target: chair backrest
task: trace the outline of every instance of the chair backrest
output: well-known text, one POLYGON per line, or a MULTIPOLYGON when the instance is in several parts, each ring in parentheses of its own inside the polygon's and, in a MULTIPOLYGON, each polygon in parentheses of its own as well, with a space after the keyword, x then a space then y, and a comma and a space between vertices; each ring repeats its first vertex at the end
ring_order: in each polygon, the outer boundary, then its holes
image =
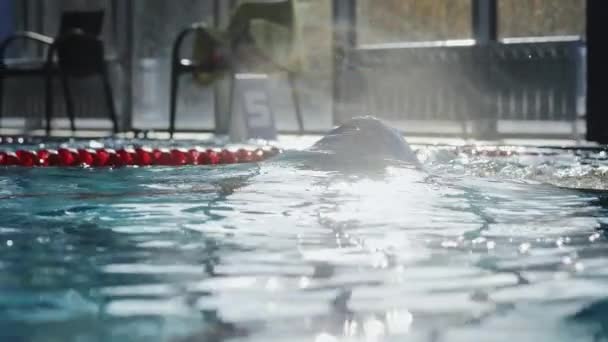
POLYGON ((235 62, 238 67, 243 67, 249 71, 263 71, 268 69, 277 70, 279 66, 285 69, 286 64, 290 66, 295 44, 295 6, 293 0, 276 0, 269 2, 261 2, 257 1, 243 2, 237 7, 232 16, 228 27, 225 32, 220 32, 209 29, 199 29, 196 33, 193 49, 193 59, 196 65, 201 66, 194 71, 195 79, 204 84, 209 84, 220 76, 230 65, 235 68, 235 62), (248 57, 252 57, 252 61, 247 61, 248 57), (244 51, 239 54, 241 47, 244 51))
POLYGON ((200 27, 195 33, 194 44, 192 51, 192 57, 198 67, 194 71, 194 77, 201 85, 208 85, 220 77, 230 69, 229 60, 228 43, 221 33, 211 29, 200 27))
POLYGON ((264 2, 248 1, 240 4, 236 9, 233 15, 228 29, 233 35, 241 33, 244 30, 250 30, 251 23, 255 20, 263 20, 278 25, 282 26, 291 30, 295 27, 295 9, 293 0, 274 0, 276 1, 264 2))
POLYGON ((66 11, 62 13, 59 34, 65 34, 74 30, 80 30, 87 34, 94 36, 100 36, 102 31, 104 18, 104 10, 98 10, 96 11, 66 11))
POLYGON ((279 44, 285 50, 291 50, 295 37, 295 5, 293 0, 277 0, 270 2, 258 2, 250 0, 241 3, 236 9, 231 19, 228 29, 234 47, 248 44, 257 46, 259 49, 273 52, 274 48, 279 44))
POLYGON ((63 72, 71 76, 80 77, 84 77, 101 71, 104 65, 104 46, 102 41, 99 37, 102 31, 104 11, 92 11, 90 12, 63 12, 60 28, 60 34, 55 41, 55 47, 58 58, 58 62, 63 72))

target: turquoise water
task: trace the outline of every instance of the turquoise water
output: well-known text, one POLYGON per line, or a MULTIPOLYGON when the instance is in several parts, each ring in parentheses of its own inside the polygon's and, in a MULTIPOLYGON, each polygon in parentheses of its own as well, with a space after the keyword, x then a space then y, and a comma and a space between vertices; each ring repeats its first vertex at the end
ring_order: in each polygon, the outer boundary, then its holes
POLYGON ((0 340, 5 341, 386 341, 608 341, 608 244, 603 230, 608 222, 608 195, 605 191, 608 166, 605 154, 544 151, 551 155, 519 155, 508 157, 490 157, 458 152, 453 147, 417 147, 425 172, 399 165, 358 167, 355 162, 347 167, 319 165, 311 155, 297 155, 263 163, 232 166, 101 170, 0 168, 0 340))

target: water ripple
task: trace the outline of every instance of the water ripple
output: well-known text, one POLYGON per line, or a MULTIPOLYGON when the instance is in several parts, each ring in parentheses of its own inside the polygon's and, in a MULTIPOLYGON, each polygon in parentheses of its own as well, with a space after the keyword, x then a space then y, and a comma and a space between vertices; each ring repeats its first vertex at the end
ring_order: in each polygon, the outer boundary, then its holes
POLYGON ((441 147, 419 148, 426 172, 393 166, 367 174, 307 169, 295 159, 261 164, 211 168, 168 168, 105 170, 92 174, 91 170, 34 169, 21 174, 12 169, 0 171, 1 196, 0 242, 0 338, 36 341, 56 340, 113 341, 281 340, 326 342, 341 341, 499 341, 516 338, 522 341, 551 340, 560 341, 605 339, 606 285, 608 278, 606 231, 608 220, 605 161, 597 156, 565 153, 549 157, 520 154, 492 158, 441 147))

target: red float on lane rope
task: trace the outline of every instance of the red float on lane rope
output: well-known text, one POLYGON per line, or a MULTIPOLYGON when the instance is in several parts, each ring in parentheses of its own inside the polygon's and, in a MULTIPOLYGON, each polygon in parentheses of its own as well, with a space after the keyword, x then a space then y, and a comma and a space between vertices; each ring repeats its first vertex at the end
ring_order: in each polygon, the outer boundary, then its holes
POLYGON ((203 163, 203 165, 215 165, 220 164, 220 158, 217 152, 210 149, 208 149, 205 154, 206 158, 206 163, 203 163))
POLYGON ((58 151, 58 158, 57 160, 58 166, 67 167, 72 166, 76 166, 78 161, 78 155, 75 151, 64 148, 60 148, 58 151))
POLYGON ((7 164, 5 165, 12 166, 18 166, 20 162, 18 156, 14 153, 8 153, 7 156, 7 164))
POLYGON ((78 159, 79 157, 78 163, 82 165, 85 165, 92 166, 94 162, 94 158, 93 156, 95 152, 91 150, 83 149, 79 149, 78 152, 78 159))
POLYGON ((197 149, 191 149, 187 152, 188 164, 191 165, 199 165, 199 158, 201 151, 200 151, 197 149))
POLYGON ((236 153, 236 157, 240 163, 252 162, 253 160, 253 153, 250 151, 243 149, 239 149, 236 153))
POLYGON ((94 155, 93 162, 93 166, 96 167, 105 167, 109 166, 110 158, 110 153, 106 150, 102 149, 98 149, 94 155))
POLYGON ((220 164, 233 164, 237 162, 237 158, 236 158, 235 154, 227 150, 222 150, 219 154, 219 160, 220 164))
POLYGON ((153 161, 152 151, 148 149, 142 148, 137 148, 135 151, 135 163, 140 166, 147 166, 152 165, 153 161))
POLYGON ((135 165, 134 161, 134 157, 135 153, 134 151, 123 149, 119 149, 113 156, 113 164, 118 167, 125 166, 130 166, 135 165))
POLYGON ((4 152, 0 151, 0 166, 6 166, 8 162, 8 157, 6 152, 4 152))
POLYGON ((49 163, 50 152, 47 150, 43 150, 45 149, 41 150, 38 150, 36 154, 37 156, 37 166, 49 166, 50 162, 49 163))
POLYGON ((15 153, 19 161, 18 165, 20 166, 27 167, 32 167, 37 164, 36 163, 36 155, 32 152, 23 150, 19 150, 15 153))
POLYGON ((181 150, 177 149, 173 149, 170 153, 171 157, 170 162, 171 166, 182 166, 187 164, 188 162, 188 158, 185 152, 181 150))
POLYGON ((282 151, 274 147, 268 148, 251 150, 242 148, 235 151, 226 149, 210 149, 204 150, 196 148, 188 149, 150 149, 141 147, 134 149, 123 148, 116 151, 111 149, 77 149, 61 148, 56 151, 44 149, 35 151, 21 150, 14 152, 0 151, 0 166, 43 167, 55 166, 60 167, 88 166, 97 167, 151 166, 215 165, 256 162, 278 155, 282 151))

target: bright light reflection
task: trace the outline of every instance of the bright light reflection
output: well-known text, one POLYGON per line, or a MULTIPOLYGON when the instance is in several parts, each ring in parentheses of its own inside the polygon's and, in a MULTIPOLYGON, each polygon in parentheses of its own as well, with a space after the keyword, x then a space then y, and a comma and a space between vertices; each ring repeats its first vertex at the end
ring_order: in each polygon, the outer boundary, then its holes
POLYGON ((315 337, 315 342, 338 342, 339 340, 335 337, 334 336, 327 333, 321 333, 315 337))
POLYGON ((279 309, 279 307, 276 302, 269 302, 268 304, 267 302, 266 308, 267 312, 271 313, 272 314, 276 314, 279 309))
POLYGON ((352 320, 348 320, 344 322, 343 333, 345 337, 354 337, 357 335, 358 331, 358 324, 356 321, 352 320))
POLYGON ((388 258, 386 254, 382 252, 377 252, 372 254, 372 267, 377 268, 384 269, 388 267, 389 266, 389 262, 388 258))
POLYGON ((486 243, 487 239, 483 237, 479 237, 473 240, 472 241, 472 242, 474 245, 486 243))
POLYGON ((519 247, 519 251, 521 254, 525 254, 529 252, 531 247, 531 244, 529 243, 522 243, 519 247))
POLYGON ((595 233, 593 234, 589 237, 589 241, 592 242, 594 242, 601 238, 601 234, 599 233, 595 233))
POLYGON ((365 340, 369 342, 373 342, 378 341, 386 334, 386 329, 384 323, 377 319, 372 317, 364 322, 363 328, 365 335, 365 340))
POLYGON ((268 280, 265 287, 266 289, 267 290, 272 292, 276 291, 280 289, 280 282, 278 278, 274 277, 273 277, 269 279, 268 280))
POLYGON ((404 334, 409 332, 414 318, 412 314, 407 310, 394 310, 386 313, 386 322, 388 330, 390 334, 404 334))

